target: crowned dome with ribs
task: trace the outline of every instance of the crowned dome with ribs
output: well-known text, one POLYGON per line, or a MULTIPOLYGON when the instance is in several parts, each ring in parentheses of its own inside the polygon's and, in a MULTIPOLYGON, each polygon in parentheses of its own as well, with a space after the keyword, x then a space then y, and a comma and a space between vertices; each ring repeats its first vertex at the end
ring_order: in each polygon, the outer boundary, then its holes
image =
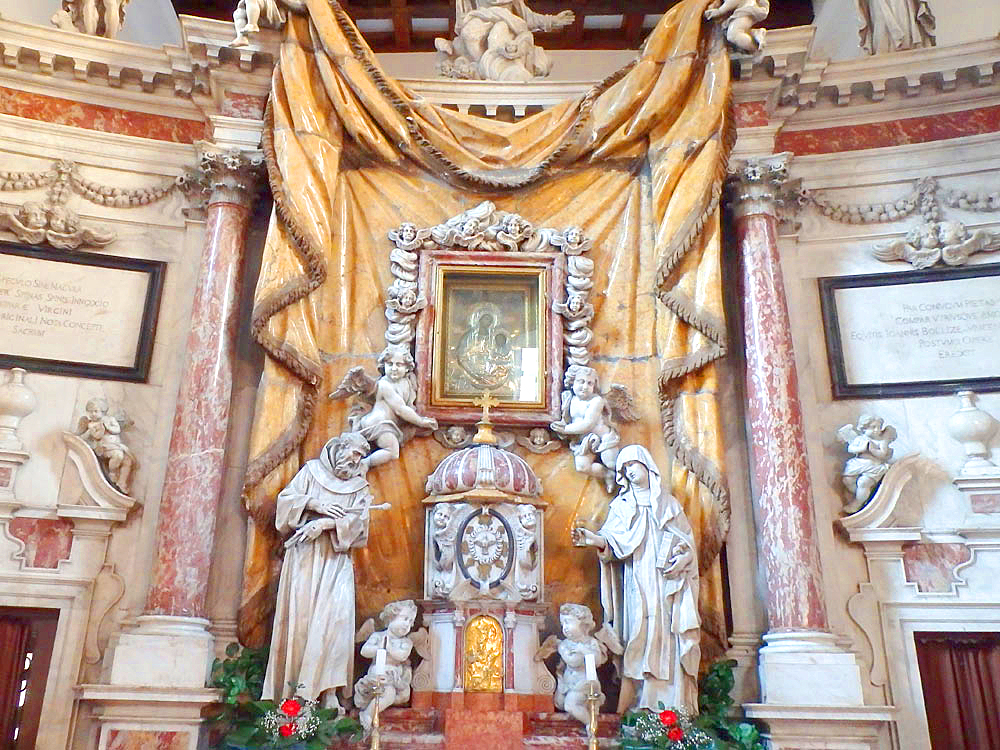
POLYGON ((429 496, 451 495, 477 490, 486 490, 533 498, 540 497, 542 490, 541 483, 528 464, 517 455, 490 444, 476 444, 452 453, 441 462, 427 480, 425 489, 429 496))

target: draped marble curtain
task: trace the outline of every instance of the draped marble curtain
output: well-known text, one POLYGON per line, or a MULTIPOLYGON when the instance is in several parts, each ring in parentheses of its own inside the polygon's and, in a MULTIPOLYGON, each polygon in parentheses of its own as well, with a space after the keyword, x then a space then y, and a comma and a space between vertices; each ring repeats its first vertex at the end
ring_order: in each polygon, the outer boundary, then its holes
MULTIPOLYGON (((346 425, 345 404, 325 398, 349 368, 361 363, 374 373, 375 357, 383 345, 385 288, 390 284, 387 232, 406 220, 430 227, 486 199, 543 227, 578 225, 594 240, 595 362, 603 385, 622 382, 635 394, 642 419, 622 427, 622 441, 647 445, 661 467, 670 466, 670 486, 690 516, 699 544, 703 580, 701 609, 707 632, 721 644, 724 628, 719 551, 729 526, 714 363, 725 351, 720 272, 719 196, 734 135, 730 113, 730 61, 717 27, 702 22, 709 0, 683 0, 664 16, 632 64, 585 94, 513 124, 481 119, 425 102, 385 75, 348 16, 335 1, 306 0, 307 14, 291 14, 273 80, 264 146, 275 204, 255 299, 253 333, 268 353, 257 402, 245 496, 255 526, 249 540, 240 623, 242 641, 264 642, 279 563, 273 521, 275 496, 301 465, 346 425)), ((418 438, 405 445, 399 460, 379 467, 368 476, 378 502, 392 502, 392 509, 373 517, 369 546, 355 555, 359 615, 372 615, 388 600, 421 596, 423 482, 447 451, 429 438, 418 438)), ((526 456, 546 488, 546 580, 552 600, 597 604, 597 563, 586 551, 571 547, 568 533, 576 517, 602 519, 609 499, 600 483, 574 471, 569 452, 526 456)))

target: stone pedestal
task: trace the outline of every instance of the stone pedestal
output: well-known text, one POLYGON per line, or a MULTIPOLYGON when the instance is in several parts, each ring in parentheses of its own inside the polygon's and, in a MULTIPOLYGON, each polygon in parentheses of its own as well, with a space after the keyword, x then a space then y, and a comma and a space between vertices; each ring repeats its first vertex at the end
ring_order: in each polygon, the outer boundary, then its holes
POLYGON ((865 750, 885 746, 888 741, 888 724, 894 719, 894 711, 885 707, 805 706, 778 706, 771 704, 743 704, 747 717, 763 721, 769 729, 763 734, 771 750, 865 750))
POLYGON ((827 717, 834 722, 863 705, 860 669, 853 654, 838 647, 828 628, 802 414, 790 323, 777 244, 777 212, 787 171, 787 155, 777 155, 739 163, 729 191, 742 268, 748 409, 760 554, 768 593, 767 608, 769 629, 758 657, 762 700, 776 723, 771 726, 773 748, 821 747, 868 748, 874 745, 796 744, 799 739, 779 739, 809 736, 809 724, 816 721, 803 707, 838 706, 827 717))

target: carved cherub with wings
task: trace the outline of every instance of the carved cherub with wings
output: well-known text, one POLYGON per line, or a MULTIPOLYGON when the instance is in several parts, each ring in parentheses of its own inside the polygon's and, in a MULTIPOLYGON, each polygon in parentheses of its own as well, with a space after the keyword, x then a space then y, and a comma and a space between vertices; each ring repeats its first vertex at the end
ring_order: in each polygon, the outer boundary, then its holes
POLYGON ((879 483, 887 472, 894 451, 889 445, 898 437, 895 428, 885 424, 881 417, 864 414, 859 417, 857 425, 845 424, 837 432, 838 437, 845 443, 847 452, 851 454, 844 467, 842 475, 843 484, 850 494, 850 499, 844 504, 844 511, 849 514, 861 509, 873 495, 879 483))
POLYGON ((608 492, 613 491, 615 464, 619 451, 620 437, 613 422, 636 421, 639 417, 627 387, 613 383, 605 394, 600 392, 597 371, 588 366, 574 365, 567 369, 564 379, 565 389, 562 394, 562 419, 549 425, 553 431, 571 440, 570 447, 575 457, 575 467, 577 471, 603 478, 608 492))
POLYGON ((378 651, 384 649, 386 654, 380 701, 380 711, 396 704, 409 703, 413 673, 410 663, 410 654, 414 649, 425 660, 429 655, 429 640, 426 628, 410 633, 417 615, 417 605, 411 600, 402 600, 387 604, 378 617, 385 626, 385 630, 376 630, 374 619, 370 618, 364 623, 355 636, 355 643, 361 643, 360 656, 373 660, 368 672, 355 684, 355 703, 360 709, 359 718, 366 731, 370 729, 375 706, 376 693, 375 689, 378 676, 374 674, 374 665, 378 651))
POLYGON ((379 356, 378 363, 384 374, 377 381, 366 374, 362 366, 352 368, 328 397, 335 400, 357 395, 361 402, 353 407, 349 419, 350 429, 361 434, 376 449, 365 459, 368 469, 398 458, 401 443, 412 437, 416 429, 435 430, 438 426, 436 419, 420 416, 414 408, 417 386, 414 374, 414 361, 408 347, 397 345, 388 345, 379 356))
MULTIPOLYGON (((596 632, 593 616, 589 608, 580 604, 566 603, 561 606, 559 614, 564 639, 551 634, 541 645, 535 655, 535 661, 541 661, 557 651, 561 659, 557 671, 557 683, 554 701, 556 708, 565 711, 584 724, 589 722, 589 713, 586 698, 587 688, 585 663, 586 655, 593 654, 597 668, 608 660, 610 654, 621 655, 625 649, 614 630, 606 624, 596 632)), ((603 694, 599 698, 603 703, 603 694)))
POLYGON ((909 231, 905 237, 875 246, 871 252, 874 257, 885 262, 904 260, 917 269, 927 268, 941 262, 951 266, 964 265, 972 254, 984 251, 991 251, 1000 248, 1000 236, 982 229, 971 232, 960 222, 946 221, 942 222, 926 222, 909 231))

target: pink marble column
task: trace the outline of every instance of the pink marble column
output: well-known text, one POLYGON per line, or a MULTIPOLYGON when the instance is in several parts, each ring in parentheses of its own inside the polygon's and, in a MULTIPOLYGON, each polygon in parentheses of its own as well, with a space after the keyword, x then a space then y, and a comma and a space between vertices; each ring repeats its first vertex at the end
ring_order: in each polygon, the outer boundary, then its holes
POLYGON ((787 154, 748 161, 739 165, 731 184, 731 204, 742 267, 747 396, 751 439, 751 461, 755 482, 758 547, 768 590, 767 606, 770 631, 826 631, 828 627, 823 590, 804 431, 788 309, 777 246, 776 199, 786 176, 787 154))
POLYGON ((205 241, 172 432, 156 540, 156 560, 146 608, 147 614, 204 618, 215 521, 224 468, 224 457, 232 384, 232 364, 243 261, 244 241, 262 160, 235 150, 223 153, 203 151, 200 166, 209 188, 205 241))

